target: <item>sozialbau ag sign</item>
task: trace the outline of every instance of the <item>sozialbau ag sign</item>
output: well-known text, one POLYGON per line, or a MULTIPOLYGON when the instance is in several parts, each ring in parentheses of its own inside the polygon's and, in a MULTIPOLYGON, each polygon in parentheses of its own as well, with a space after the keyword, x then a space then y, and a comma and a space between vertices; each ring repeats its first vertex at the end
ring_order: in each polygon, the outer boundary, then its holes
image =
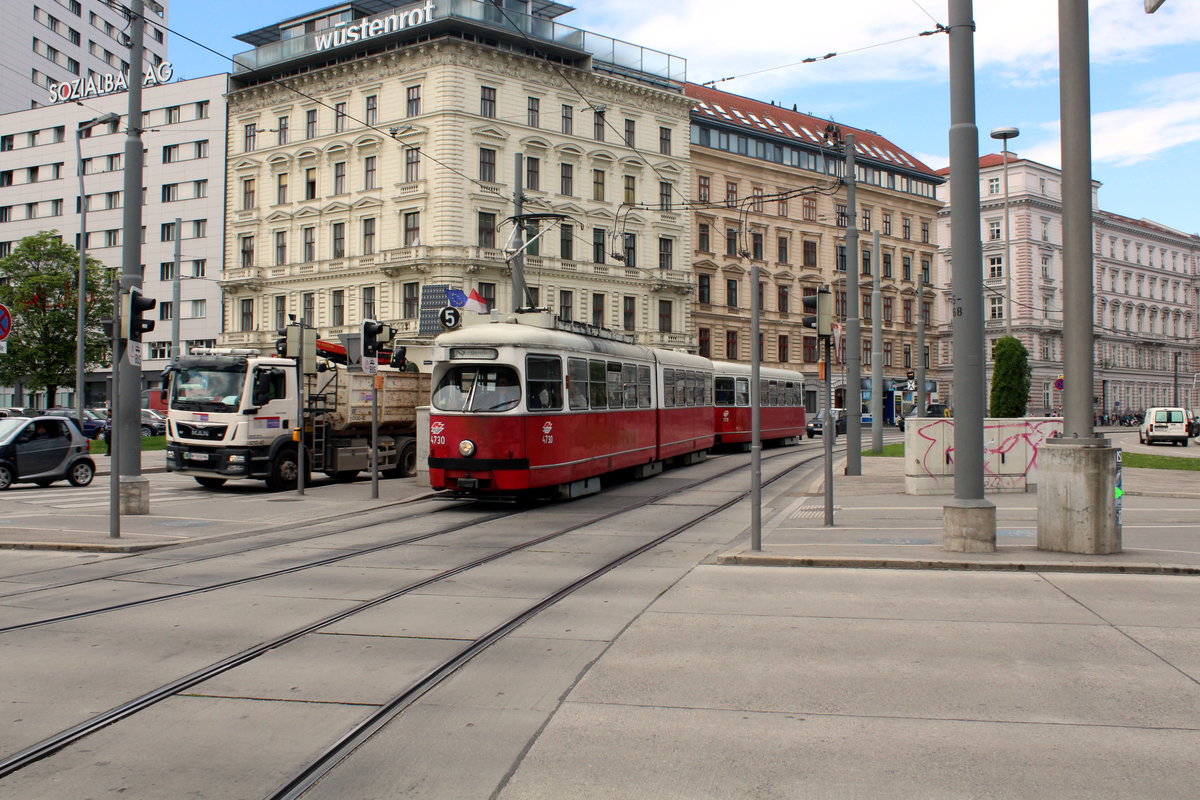
MULTIPOLYGON (((81 100, 128 90, 128 73, 107 73, 55 84, 50 86, 49 99, 51 104, 81 100)), ((165 62, 145 68, 143 87, 148 87, 169 82, 173 76, 173 68, 170 62, 165 62)))

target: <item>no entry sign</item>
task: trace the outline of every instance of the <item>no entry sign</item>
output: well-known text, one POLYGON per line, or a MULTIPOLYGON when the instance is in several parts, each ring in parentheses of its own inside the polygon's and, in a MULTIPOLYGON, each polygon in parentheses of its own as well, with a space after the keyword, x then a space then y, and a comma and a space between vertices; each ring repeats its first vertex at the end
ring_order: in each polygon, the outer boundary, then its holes
POLYGON ((12 323, 12 317, 7 307, 0 305, 0 342, 8 336, 11 331, 12 323))

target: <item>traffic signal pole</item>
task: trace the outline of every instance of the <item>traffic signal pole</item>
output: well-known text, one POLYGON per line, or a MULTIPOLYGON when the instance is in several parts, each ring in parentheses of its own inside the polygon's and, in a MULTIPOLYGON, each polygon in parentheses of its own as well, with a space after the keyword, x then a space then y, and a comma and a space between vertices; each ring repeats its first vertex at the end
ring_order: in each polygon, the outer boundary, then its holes
MULTIPOLYGON (((128 16, 130 41, 127 115, 124 157, 122 267, 119 295, 124 296, 132 289, 141 287, 141 269, 142 187, 143 183, 142 100, 144 50, 144 0, 130 0, 130 11, 128 16)), ((111 440, 119 455, 113 466, 119 465, 121 511, 126 514, 148 514, 150 510, 149 482, 141 473, 140 413, 142 376, 140 363, 131 363, 130 351, 138 352, 139 345, 126 340, 122 353, 115 353, 114 396, 111 401, 113 434, 111 440)))

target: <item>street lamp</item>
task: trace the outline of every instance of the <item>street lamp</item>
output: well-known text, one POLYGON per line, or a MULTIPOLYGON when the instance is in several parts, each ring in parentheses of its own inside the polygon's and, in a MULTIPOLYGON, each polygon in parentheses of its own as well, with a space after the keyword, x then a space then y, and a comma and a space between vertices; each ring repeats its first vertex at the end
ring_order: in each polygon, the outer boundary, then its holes
POLYGON ((1012 337, 1012 282, 1011 241, 1008 164, 1008 140, 1019 136, 1019 129, 1015 127, 1000 127, 992 130, 990 134, 993 139, 1002 140, 1004 211, 1005 241, 1004 262, 1006 282, 1005 321, 1007 336, 1012 337))
POLYGON ((104 115, 78 124, 76 135, 77 167, 80 209, 80 222, 79 263, 77 295, 77 324, 75 410, 78 419, 83 425, 85 396, 85 349, 86 299, 87 231, 86 219, 88 207, 88 200, 84 185, 84 173, 81 144, 85 132, 101 124, 111 124, 119 122, 120 118, 118 114, 110 112, 104 115))

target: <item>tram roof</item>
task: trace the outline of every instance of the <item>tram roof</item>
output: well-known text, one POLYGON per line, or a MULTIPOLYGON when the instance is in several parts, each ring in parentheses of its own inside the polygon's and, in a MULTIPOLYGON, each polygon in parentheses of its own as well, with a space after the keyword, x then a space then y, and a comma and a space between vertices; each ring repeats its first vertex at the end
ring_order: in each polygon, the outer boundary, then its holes
MULTIPOLYGON (((719 361, 712 361, 716 375, 731 375, 736 377, 749 376, 751 371, 751 365, 742 363, 719 361)), ((798 381, 804 381, 805 375, 801 372, 771 367, 761 366, 760 371, 760 379, 768 379, 798 381)))

